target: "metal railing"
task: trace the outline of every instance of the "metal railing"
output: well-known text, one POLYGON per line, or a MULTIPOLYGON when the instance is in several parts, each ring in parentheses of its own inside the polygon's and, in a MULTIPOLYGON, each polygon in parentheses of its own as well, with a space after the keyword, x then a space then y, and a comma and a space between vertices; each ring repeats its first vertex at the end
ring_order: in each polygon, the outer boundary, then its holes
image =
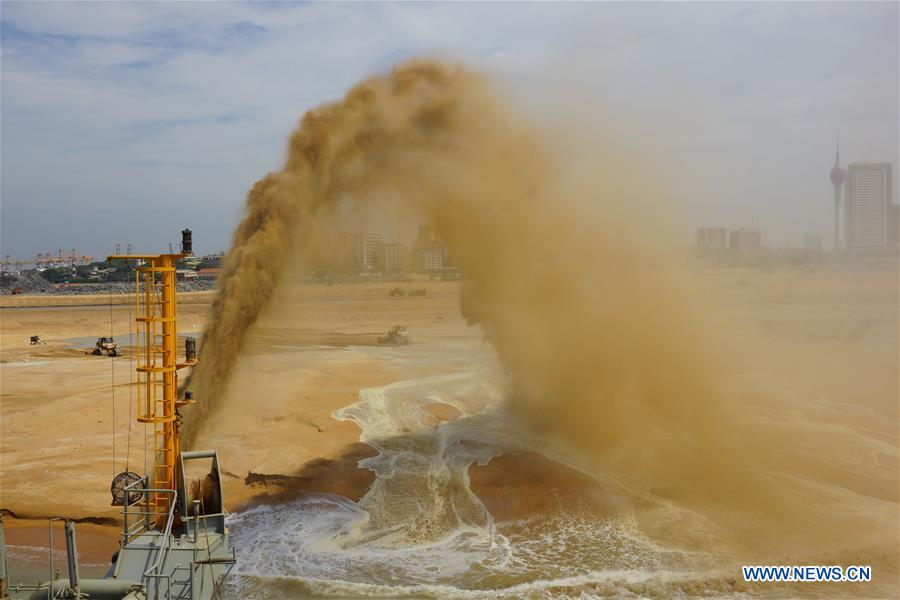
POLYGON ((173 506, 170 505, 166 513, 149 509, 151 505, 150 494, 165 494, 173 496, 173 503, 177 496, 176 491, 172 489, 142 487, 150 481, 146 476, 128 485, 124 489, 123 516, 123 543, 127 544, 135 537, 145 534, 152 535, 162 535, 161 532, 152 530, 152 518, 158 519, 165 515, 167 524, 172 522, 173 506), (132 510, 132 506, 142 505, 146 510, 132 510), (136 496, 138 500, 131 502, 132 496, 136 496), (137 520, 128 518, 138 516, 137 520))
POLYGON ((163 534, 163 538, 158 551, 155 563, 144 573, 144 577, 151 577, 153 571, 158 571, 164 555, 167 555, 171 544, 171 531, 174 519, 173 515, 177 498, 177 492, 174 490, 151 489, 151 491, 159 493, 171 493, 172 497, 167 516, 166 525, 163 534))
MULTIPOLYGON (((194 546, 192 559, 189 565, 177 564, 166 574, 167 564, 173 543, 172 532, 174 521, 174 511, 178 503, 176 490, 144 487, 150 483, 146 476, 124 487, 123 520, 123 547, 142 535, 158 538, 158 543, 150 542, 150 548, 157 548, 157 553, 154 562, 142 575, 148 598, 172 598, 173 585, 178 598, 183 598, 186 591, 192 599, 195 593, 194 569, 206 565, 211 566, 221 564, 224 571, 222 575, 227 576, 235 564, 234 548, 231 548, 231 556, 213 558, 213 551, 224 539, 217 539, 213 548, 200 549, 199 544, 201 531, 206 537, 211 534, 209 520, 223 520, 226 513, 201 514, 199 500, 193 502, 193 516, 181 518, 185 530, 194 546), (165 525, 161 531, 152 527, 158 523, 162 513, 153 510, 149 500, 152 494, 170 494, 165 525), (187 572, 188 578, 178 579, 178 572, 187 572), (205 559, 201 558, 202 553, 206 555, 205 559)), ((215 525, 212 530, 217 533, 215 525)))
MULTIPOLYGON (((142 535, 147 535, 160 538, 155 561, 143 574, 143 582, 149 591, 151 580, 157 580, 155 587, 156 597, 159 593, 159 580, 169 579, 169 575, 164 575, 160 572, 171 547, 172 537, 171 533, 174 520, 174 512, 177 502, 177 491, 172 489, 154 488, 145 487, 141 485, 149 481, 146 476, 124 487, 123 520, 123 545, 127 545, 134 539, 142 535), (171 496, 169 501, 163 531, 154 531, 151 527, 150 518, 162 516, 160 512, 149 510, 131 510, 132 506, 143 503, 148 509, 150 494, 165 494, 171 496), (130 526, 128 521, 130 517, 138 516, 137 521, 130 526), (131 503, 131 498, 135 493, 138 497, 137 501, 131 503)), ((171 590, 167 590, 167 598, 171 590)))

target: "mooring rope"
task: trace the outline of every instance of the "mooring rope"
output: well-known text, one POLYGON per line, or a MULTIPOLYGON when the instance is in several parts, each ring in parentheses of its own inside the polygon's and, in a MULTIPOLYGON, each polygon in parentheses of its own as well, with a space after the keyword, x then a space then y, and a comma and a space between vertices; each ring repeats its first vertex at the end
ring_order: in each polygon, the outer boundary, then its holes
MULTIPOLYGON (((111 367, 111 385, 112 407, 112 457, 113 477, 117 476, 116 469, 116 421, 115 388, 114 357, 107 352, 111 367)), ((113 339, 113 310, 112 295, 109 295, 110 338, 113 339)))
POLYGON ((131 302, 128 303, 129 344, 133 346, 129 353, 129 414, 127 440, 126 463, 125 471, 128 471, 130 466, 130 457, 132 426, 133 418, 132 419, 133 403, 133 374, 134 370, 133 365, 134 358, 133 345, 133 320, 131 302))

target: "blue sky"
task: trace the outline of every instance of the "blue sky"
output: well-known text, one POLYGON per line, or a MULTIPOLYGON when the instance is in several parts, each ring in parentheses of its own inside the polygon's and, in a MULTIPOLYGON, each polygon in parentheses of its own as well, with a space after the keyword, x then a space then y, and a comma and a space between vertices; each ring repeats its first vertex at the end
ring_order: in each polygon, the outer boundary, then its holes
POLYGON ((677 195, 687 242, 693 226, 757 224, 769 244, 799 244, 804 233, 830 234, 831 216, 829 173, 836 129, 841 131, 844 161, 889 161, 898 164, 898 3, 880 3, 261 3, 189 2, 154 3, 4 2, 0 6, 2 43, 0 133, 0 253, 25 258, 60 248, 103 256, 119 241, 147 251, 163 249, 184 225, 193 227, 200 251, 226 249, 246 191, 262 175, 281 166, 287 136, 305 110, 340 96, 355 82, 413 56, 438 56, 487 70, 537 122, 566 104, 632 130, 680 175, 677 195))

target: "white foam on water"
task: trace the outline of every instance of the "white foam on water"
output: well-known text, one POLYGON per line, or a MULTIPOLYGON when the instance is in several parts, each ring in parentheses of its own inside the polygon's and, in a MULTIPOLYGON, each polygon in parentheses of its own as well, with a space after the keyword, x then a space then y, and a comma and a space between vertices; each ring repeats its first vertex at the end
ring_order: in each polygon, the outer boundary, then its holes
POLYGON ((490 545, 493 534, 493 522, 489 513, 469 488, 468 467, 474 462, 484 462, 516 445, 510 432, 504 432, 497 410, 502 392, 483 371, 468 371, 398 382, 387 386, 362 390, 359 402, 333 413, 334 419, 355 421, 361 429, 360 440, 378 450, 378 456, 360 461, 360 467, 371 469, 377 477, 359 504, 369 519, 351 535, 343 536, 340 542, 346 546, 375 546, 389 548, 435 544, 451 538, 480 536, 490 545), (442 422, 426 408, 432 403, 442 403, 454 407, 461 415, 456 421, 442 422))
POLYGON ((589 572, 578 576, 538 580, 494 588, 468 589, 437 583, 425 583, 410 585, 350 582, 331 578, 271 578, 241 575, 231 581, 226 592, 240 598, 269 598, 302 597, 292 592, 301 591, 303 597, 326 598, 359 598, 363 597, 386 598, 489 599, 533 599, 658 598, 707 598, 734 599, 765 596, 784 597, 783 592, 775 588, 769 593, 757 589, 751 594, 747 586, 737 581, 732 571, 658 571, 607 570, 589 572))
MULTIPOLYGON (((300 594, 327 596, 454 597, 541 597, 572 586, 605 585, 624 593, 651 580, 664 587, 668 576, 687 586, 696 576, 708 579, 715 564, 711 554, 661 546, 643 534, 626 501, 613 502, 599 510, 594 506, 580 507, 564 497, 557 511, 523 520, 497 523, 469 488, 468 467, 473 463, 486 464, 492 457, 525 449, 521 431, 499 405, 503 392, 490 372, 470 371, 410 380, 360 391, 360 401, 334 413, 334 419, 355 421, 361 428, 360 440, 378 450, 378 456, 360 461, 360 467, 372 469, 377 479, 359 503, 331 494, 308 494, 287 505, 258 507, 230 516, 228 522, 239 557, 231 584, 239 597, 276 597, 300 594), (441 421, 427 407, 436 402, 452 405, 461 415, 453 421, 441 421)), ((676 507, 661 506, 656 510, 665 518, 687 519, 676 507)))
POLYGON ((369 516, 357 504, 343 497, 324 494, 309 494, 300 500, 285 506, 263 506, 230 516, 228 522, 239 557, 234 573, 266 577, 291 577, 309 580, 338 580, 354 584, 407 585, 425 581, 454 581, 478 563, 491 559, 491 555, 504 552, 502 544, 496 545, 479 530, 461 529, 442 541, 423 546, 387 548, 364 544, 347 544, 345 538, 366 525, 369 516))

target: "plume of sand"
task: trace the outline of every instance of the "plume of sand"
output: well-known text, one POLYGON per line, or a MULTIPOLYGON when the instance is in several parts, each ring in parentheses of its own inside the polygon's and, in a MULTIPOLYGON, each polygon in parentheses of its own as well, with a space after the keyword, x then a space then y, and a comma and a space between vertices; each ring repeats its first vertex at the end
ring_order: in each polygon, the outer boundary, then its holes
POLYGON ((308 112, 291 138, 288 157, 282 172, 268 175, 249 192, 246 216, 238 228, 226 262, 194 385, 203 401, 186 418, 184 435, 189 442, 206 412, 214 410, 225 389, 248 328, 255 321, 282 277, 298 240, 307 245, 336 204, 348 195, 364 203, 374 188, 401 208, 422 213, 434 224, 456 263, 471 281, 464 309, 469 319, 484 326, 511 375, 515 388, 510 404, 546 428, 564 431, 576 444, 600 455, 615 455, 640 471, 660 461, 661 448, 669 466, 676 454, 705 477, 708 460, 697 453, 711 437, 709 377, 697 350, 698 331, 670 274, 672 267, 647 240, 625 233, 632 224, 609 205, 599 218, 578 208, 583 200, 599 194, 624 207, 650 192, 647 185, 632 186, 636 173, 620 164, 607 165, 589 181, 566 181, 531 132, 510 121, 483 79, 459 68, 417 61, 353 88, 343 101, 308 112))
POLYGON ((185 415, 184 434, 188 446, 208 413, 221 401, 247 332, 269 301, 296 253, 309 257, 320 251, 321 232, 341 202, 381 202, 386 210, 423 216, 432 222, 468 281, 462 309, 469 321, 482 325, 510 374, 510 406, 537 426, 566 438, 594 458, 598 468, 610 469, 663 495, 770 513, 780 511, 777 502, 732 446, 721 413, 728 406, 710 369, 704 328, 687 299, 682 279, 656 237, 646 233, 647 213, 634 209, 663 194, 644 178, 645 170, 611 156, 596 156, 596 169, 576 175, 564 172, 533 132, 517 124, 483 78, 460 68, 433 62, 412 62, 353 88, 342 101, 309 111, 291 137, 287 159, 282 171, 265 176, 247 195, 246 215, 235 233, 192 384, 200 401, 185 415))

